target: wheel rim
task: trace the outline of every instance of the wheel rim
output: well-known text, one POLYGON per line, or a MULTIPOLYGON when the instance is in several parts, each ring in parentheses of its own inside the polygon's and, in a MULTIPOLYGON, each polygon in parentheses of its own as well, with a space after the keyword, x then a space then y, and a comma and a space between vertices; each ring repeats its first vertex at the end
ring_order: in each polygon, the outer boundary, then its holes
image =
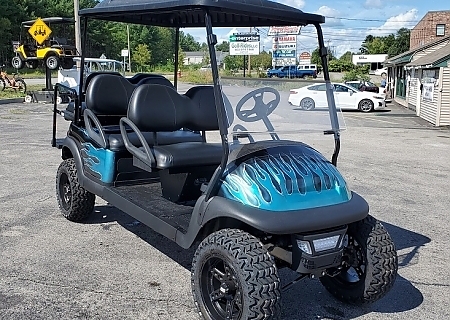
POLYGON ((63 172, 60 176, 59 187, 59 194, 63 208, 66 210, 70 209, 72 197, 71 188, 68 176, 64 173, 63 172))
POLYGON ((15 90, 19 91, 21 93, 25 93, 26 89, 26 85, 25 85, 24 81, 20 80, 16 80, 16 82, 15 86, 16 86, 15 90))
POLYGON ((312 110, 314 107, 314 101, 312 99, 308 98, 304 99, 303 99, 300 106, 305 110, 312 110))
POLYGON ((20 69, 21 65, 22 65, 21 61, 19 57, 15 57, 11 60, 13 61, 11 62, 13 67, 16 69, 20 69))
POLYGON ((212 319, 240 319, 242 315, 243 307, 242 309, 243 302, 242 287, 233 268, 225 261, 221 258, 217 257, 211 257, 204 264, 201 274, 200 285, 202 298, 208 312, 212 319))
POLYGON ((372 107, 372 102, 367 100, 363 100, 362 102, 361 100, 360 107, 361 111, 366 112, 367 112, 371 111, 372 107))
POLYGON ((55 57, 49 57, 47 60, 47 65, 49 69, 55 69, 57 66, 57 61, 55 57))
POLYGON ((350 235, 346 235, 346 237, 343 242, 346 243, 344 250, 344 267, 342 271, 337 278, 343 283, 354 284, 364 281, 366 274, 367 259, 366 257, 364 248, 357 242, 355 238, 350 235))

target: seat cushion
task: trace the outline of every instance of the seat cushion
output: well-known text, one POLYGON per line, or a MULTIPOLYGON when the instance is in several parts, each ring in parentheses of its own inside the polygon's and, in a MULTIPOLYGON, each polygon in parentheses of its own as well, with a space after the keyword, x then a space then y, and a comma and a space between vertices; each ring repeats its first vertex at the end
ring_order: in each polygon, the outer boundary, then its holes
POLYGON ((190 142, 181 143, 168 145, 160 145, 152 147, 156 161, 156 167, 160 169, 175 168, 193 166, 220 165, 223 153, 222 146, 220 143, 190 142))
MULTIPOLYGON (((200 134, 189 131, 180 130, 172 132, 157 132, 157 139, 158 145, 162 145, 173 144, 184 142, 202 142, 202 137, 200 134)), ((113 151, 125 151, 126 149, 122 135, 119 133, 112 133, 107 136, 109 143, 110 149, 113 151)), ((133 145, 137 147, 142 147, 138 136, 133 132, 128 133, 128 137, 130 141, 133 145)), ((154 134, 151 132, 142 132, 143 135, 149 146, 153 146, 155 144, 154 139, 154 134)))

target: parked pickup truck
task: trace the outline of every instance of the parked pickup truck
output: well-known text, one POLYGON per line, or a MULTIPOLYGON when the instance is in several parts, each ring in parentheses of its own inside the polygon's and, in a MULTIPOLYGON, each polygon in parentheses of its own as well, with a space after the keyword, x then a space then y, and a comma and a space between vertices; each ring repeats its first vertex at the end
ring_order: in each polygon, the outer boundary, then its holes
POLYGON ((317 69, 315 68, 304 68, 304 66, 299 67, 294 65, 290 65, 292 66, 285 66, 273 69, 269 69, 267 72, 267 75, 270 79, 271 77, 286 78, 304 78, 311 77, 316 78, 317 76, 317 69))

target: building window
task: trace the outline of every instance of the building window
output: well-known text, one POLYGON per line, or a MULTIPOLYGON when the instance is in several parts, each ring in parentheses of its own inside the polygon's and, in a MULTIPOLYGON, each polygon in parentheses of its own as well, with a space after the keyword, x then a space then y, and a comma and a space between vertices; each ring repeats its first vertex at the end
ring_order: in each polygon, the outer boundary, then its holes
POLYGON ((437 24, 436 27, 436 36, 444 36, 445 34, 445 24, 437 24))

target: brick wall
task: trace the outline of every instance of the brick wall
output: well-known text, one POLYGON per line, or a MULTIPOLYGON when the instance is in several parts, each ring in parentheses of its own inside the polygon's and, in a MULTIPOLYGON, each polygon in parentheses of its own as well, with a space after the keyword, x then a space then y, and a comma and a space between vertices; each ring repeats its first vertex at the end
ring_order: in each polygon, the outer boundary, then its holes
POLYGON ((450 11, 429 11, 419 22, 411 31, 410 40, 410 50, 416 49, 416 48, 426 44, 437 40, 445 36, 450 36, 450 11), (442 36, 436 36, 436 25, 445 23, 445 34, 442 36))

